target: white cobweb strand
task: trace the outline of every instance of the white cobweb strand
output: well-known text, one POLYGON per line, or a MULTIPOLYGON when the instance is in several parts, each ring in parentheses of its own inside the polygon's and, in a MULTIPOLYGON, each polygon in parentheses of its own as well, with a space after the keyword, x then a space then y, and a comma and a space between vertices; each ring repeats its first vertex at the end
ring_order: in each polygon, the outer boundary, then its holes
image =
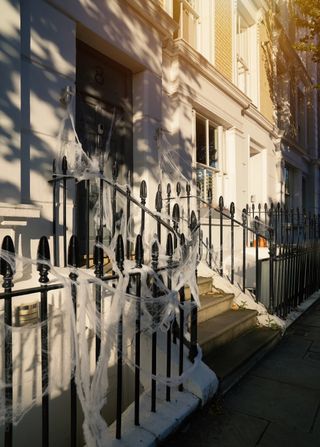
MULTIPOLYGON (((111 285, 94 277, 92 273, 80 269, 58 268, 39 260, 34 261, 18 256, 14 259, 11 254, 1 251, 0 256, 12 266, 16 262, 15 278, 23 278, 23 270, 30 265, 33 269, 42 262, 50 267, 50 281, 62 283, 65 289, 50 293, 48 302, 53 303, 47 320, 30 326, 22 327, 8 327, 1 323, 0 327, 3 353, 5 336, 12 336, 14 346, 18 337, 30 335, 40 340, 41 327, 49 325, 49 364, 48 389, 44 391, 52 396, 68 388, 70 377, 74 375, 79 399, 84 415, 83 430, 87 446, 104 446, 108 436, 107 425, 101 414, 101 410, 107 403, 107 396, 110 385, 108 378, 108 371, 110 364, 115 358, 120 317, 125 321, 123 332, 123 361, 133 370, 136 366, 131 353, 136 330, 136 304, 141 303, 141 331, 148 336, 154 331, 166 332, 174 320, 179 323, 180 308, 184 309, 186 322, 192 307, 200 304, 196 279, 196 270, 198 259, 198 232, 190 232, 185 221, 181 223, 186 233, 186 249, 182 252, 179 241, 173 256, 173 261, 179 261, 172 272, 172 290, 168 289, 161 277, 156 274, 147 263, 137 270, 133 261, 125 260, 123 272, 118 269, 115 257, 116 238, 121 234, 124 240, 135 241, 134 227, 127 224, 126 201, 119 193, 117 199, 117 207, 118 217, 115 234, 102 248, 112 262, 113 269, 120 279, 111 285), (141 273, 141 298, 127 292, 130 273, 141 273), (195 302, 180 303, 178 291, 188 284, 195 302), (75 312, 72 296, 72 282, 69 276, 72 270, 77 276, 77 303, 75 312), (93 359, 92 342, 96 337, 101 337, 101 349, 97 364, 93 359), (102 308, 101 314, 97 311, 94 299, 96 286, 101 288, 102 308), (153 297, 151 279, 156 283, 159 293, 157 298, 153 297), (58 363, 62 372, 54 374, 56 366, 58 363), (58 298, 60 306, 55 306, 58 298), (56 330, 54 340, 52 330, 56 330)), ((67 156, 68 162, 68 172, 81 181, 88 179, 105 178, 99 171, 99 159, 87 157, 76 133, 71 109, 69 107, 59 133, 60 157, 67 156), (63 141, 62 136, 67 119, 70 119, 75 138, 74 142, 63 141)), ((22 359, 14 353, 13 372, 13 389, 27 386, 25 381, 30 373, 39 375, 41 368, 41 349, 38 342, 36 354, 30 359, 22 359)), ((0 423, 10 420, 14 423, 18 423, 26 412, 36 403, 41 404, 41 385, 33 396, 26 396, 17 404, 14 397, 13 408, 5 408, 5 399, 1 397, 0 404, 0 423)), ((182 375, 176 374, 168 378, 160 372, 153 377, 150 370, 140 366, 141 373, 164 384, 174 386, 183 382, 198 366, 201 359, 201 349, 191 367, 186 368, 182 375)), ((173 180, 185 180, 171 156, 167 141, 162 139, 165 145, 161 156, 160 165, 163 172, 173 180)), ((112 213, 111 200, 112 188, 105 183, 104 188, 102 221, 105 228, 112 229, 112 213)), ((96 204, 94 222, 98 229, 100 222, 99 197, 96 204)), ((0 383, 0 395, 9 385, 2 375, 0 383)), ((159 263, 167 263, 167 257, 160 251, 159 263)), ((145 244, 144 249, 151 249, 152 241, 145 244)), ((125 190, 129 185, 116 185, 125 190)), ((163 219, 170 218, 164 210, 163 219)), ((110 143, 112 124, 107 143, 110 143)))

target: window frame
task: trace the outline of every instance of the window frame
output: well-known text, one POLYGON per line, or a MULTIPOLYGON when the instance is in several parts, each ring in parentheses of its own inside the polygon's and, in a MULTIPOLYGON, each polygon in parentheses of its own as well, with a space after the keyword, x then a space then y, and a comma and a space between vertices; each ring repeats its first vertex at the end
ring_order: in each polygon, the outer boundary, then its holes
POLYGON ((221 168, 219 141, 219 126, 211 120, 195 110, 195 160, 196 164, 206 169, 210 169, 215 172, 220 172, 221 168), (197 140, 197 118, 204 120, 205 124, 205 134, 206 146, 205 150, 206 156, 206 163, 199 162, 197 157, 198 153, 197 140), (215 161, 215 165, 213 166, 210 165, 210 125, 214 130, 214 139, 215 161))

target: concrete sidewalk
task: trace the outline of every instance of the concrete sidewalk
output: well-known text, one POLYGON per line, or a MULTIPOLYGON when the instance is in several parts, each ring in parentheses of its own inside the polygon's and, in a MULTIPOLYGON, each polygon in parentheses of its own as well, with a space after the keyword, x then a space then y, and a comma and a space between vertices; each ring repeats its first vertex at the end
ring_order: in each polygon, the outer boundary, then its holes
POLYGON ((222 399, 218 399, 206 408, 193 415, 187 426, 163 444, 167 447, 249 447, 253 446, 266 447, 320 447, 320 299, 313 306, 290 327, 277 347, 246 376, 222 399))

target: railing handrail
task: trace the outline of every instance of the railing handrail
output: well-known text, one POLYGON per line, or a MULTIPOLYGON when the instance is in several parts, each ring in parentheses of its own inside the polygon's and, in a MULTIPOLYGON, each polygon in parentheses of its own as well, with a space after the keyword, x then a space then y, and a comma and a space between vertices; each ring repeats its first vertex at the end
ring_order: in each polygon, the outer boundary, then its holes
MULTIPOLYGON (((111 181, 102 176, 101 175, 101 179, 110 186, 114 188, 121 194, 128 199, 134 204, 138 206, 142 210, 144 211, 150 216, 162 225, 169 231, 180 237, 179 231, 175 229, 171 226, 158 215, 150 210, 149 208, 138 201, 132 194, 128 194, 128 192, 123 190, 118 184, 111 181)), ((56 174, 55 177, 49 180, 50 183, 56 183, 64 179, 76 179, 77 177, 70 175, 62 175, 56 174)))
POLYGON ((192 195, 194 196, 190 196, 190 198, 195 198, 207 206, 214 211, 215 211, 231 221, 232 219, 235 224, 236 224, 249 231, 255 235, 264 239, 268 241, 271 239, 269 238, 255 230, 246 225, 242 222, 231 216, 225 212, 223 212, 220 208, 216 207, 215 207, 208 202, 201 198, 201 197, 192 195))

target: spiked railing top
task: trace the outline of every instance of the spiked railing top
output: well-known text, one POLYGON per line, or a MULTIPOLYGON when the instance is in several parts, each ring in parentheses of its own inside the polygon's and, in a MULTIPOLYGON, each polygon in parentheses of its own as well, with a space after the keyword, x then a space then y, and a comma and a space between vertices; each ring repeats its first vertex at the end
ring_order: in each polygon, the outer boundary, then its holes
POLYGON ((191 189, 191 187, 189 183, 187 183, 186 186, 186 191, 187 195, 190 195, 191 189))
POLYGON ((173 242, 172 235, 170 232, 167 237, 166 251, 166 255, 170 257, 172 257, 173 253, 173 242))
POLYGON ((235 206, 234 202, 231 202, 230 207, 230 212, 231 216, 234 216, 235 212, 235 206))
POLYGON ((116 261, 118 266, 121 271, 123 271, 124 265, 125 256, 124 251, 124 246, 123 239, 121 234, 119 234, 117 238, 116 247, 116 261))
POLYGON ((213 203, 212 202, 213 196, 212 192, 212 188, 208 188, 207 196, 209 204, 213 203))
POLYGON ((180 182, 177 182, 176 189, 177 196, 179 197, 181 193, 181 186, 180 182))
POLYGON ((143 262, 144 258, 144 252, 143 247, 142 236, 139 234, 138 233, 136 240, 135 252, 136 266, 138 267, 142 267, 143 262))
POLYGON ((42 236, 39 241, 37 253, 37 259, 40 260, 50 261, 50 250, 48 240, 46 236, 42 236))
POLYGON ((53 159, 52 164, 52 172, 53 178, 56 174, 56 159, 53 159))
POLYGON ((140 186, 140 198, 141 200, 145 200, 147 197, 147 185, 145 180, 142 180, 140 186))
POLYGON ((169 182, 167 185, 167 196, 170 197, 171 193, 171 185, 169 182))
POLYGON ((245 208, 243 208, 242 213, 242 218, 243 224, 246 224, 247 220, 247 209, 245 208))
POLYGON ((155 202, 155 207, 157 212, 161 212, 162 206, 162 196, 161 185, 159 185, 158 188, 156 195, 155 202))
POLYGON ((198 224, 197 222, 197 218, 195 213, 192 209, 190 220, 190 229, 191 231, 195 231, 195 228, 196 230, 198 224))
POLYGON ((61 167, 63 175, 66 175, 67 173, 68 165, 67 161, 67 157, 65 156, 63 156, 62 161, 61 167))
POLYGON ((48 262, 50 262, 50 252, 48 240, 46 236, 42 236, 39 242, 38 247, 37 254, 37 258, 39 262, 37 264, 37 269, 40 273, 40 282, 42 283, 46 283, 49 281, 48 276, 48 272, 50 269, 50 265, 49 267, 48 262), (47 263, 41 262, 42 261, 47 261, 47 263))
POLYGON ((222 196, 220 196, 219 199, 219 206, 220 210, 222 210, 224 206, 224 200, 222 196))
POLYGON ((77 237, 73 234, 69 241, 68 254, 68 265, 75 267, 79 267, 80 265, 79 246, 77 237))
MULTIPOLYGON (((12 256, 12 262, 10 263, 1 257, 0 258, 0 271, 1 275, 9 277, 12 276, 15 272, 15 263, 14 256, 12 256)), ((1 248, 5 251, 10 253, 15 254, 15 250, 13 242, 11 237, 9 236, 5 236, 3 240, 1 248)))
POLYGON ((176 203, 173 208, 172 214, 172 218, 174 222, 174 226, 177 226, 180 220, 180 209, 178 204, 176 203))

